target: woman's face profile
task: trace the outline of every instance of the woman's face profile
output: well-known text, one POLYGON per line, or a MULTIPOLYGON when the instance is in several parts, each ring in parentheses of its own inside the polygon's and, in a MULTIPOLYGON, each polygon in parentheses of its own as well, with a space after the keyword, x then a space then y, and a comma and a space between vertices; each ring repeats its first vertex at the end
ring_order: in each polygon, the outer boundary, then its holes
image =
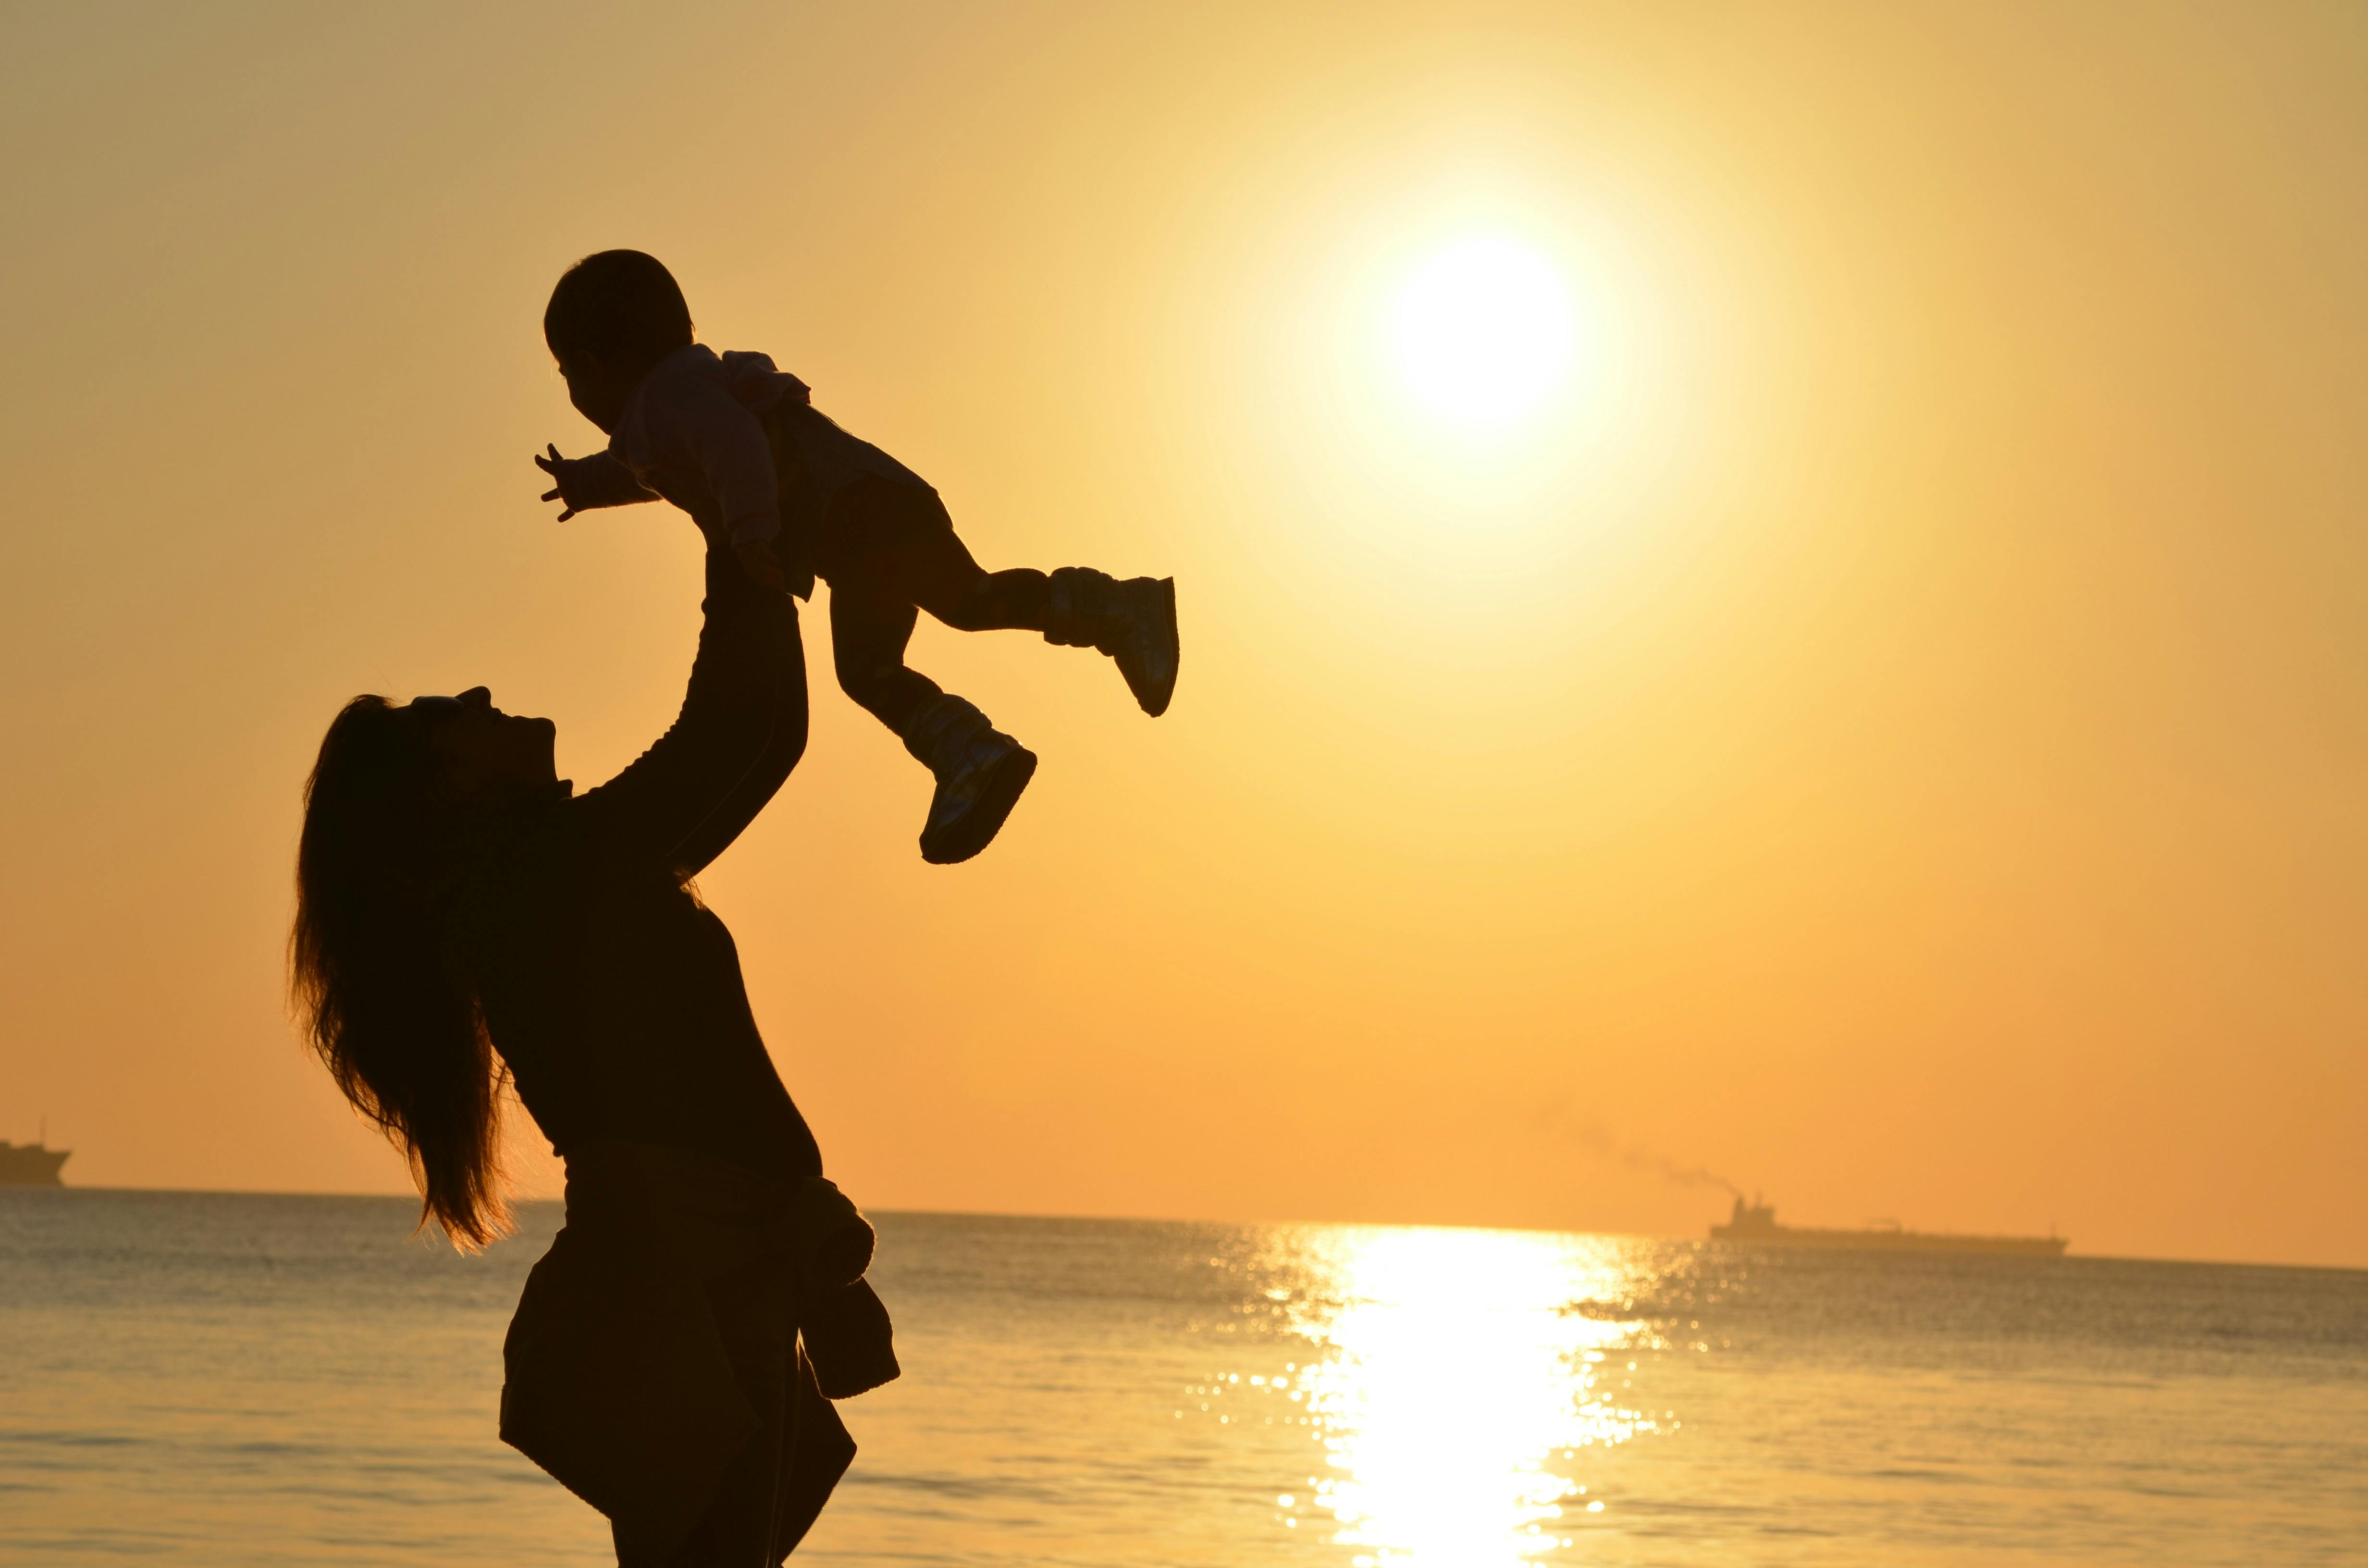
POLYGON ((489 688, 478 686, 453 697, 421 697, 407 705, 433 725, 428 744, 439 766, 441 785, 457 800, 466 801, 491 788, 527 789, 556 782, 554 756, 555 726, 551 720, 507 714, 492 705, 489 688))

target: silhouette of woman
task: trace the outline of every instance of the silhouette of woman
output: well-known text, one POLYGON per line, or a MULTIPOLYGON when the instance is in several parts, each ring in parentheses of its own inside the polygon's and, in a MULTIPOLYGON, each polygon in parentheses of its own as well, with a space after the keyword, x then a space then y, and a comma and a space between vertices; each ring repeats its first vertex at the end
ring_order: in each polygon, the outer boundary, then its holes
POLYGON ((578 797, 554 774, 552 722, 499 711, 484 688, 404 703, 357 697, 330 725, 306 790, 291 954, 292 985, 311 1043, 350 1101, 405 1153, 430 1215, 460 1247, 482 1246, 507 1227, 498 1166, 500 1096, 507 1079, 566 1165, 566 1225, 530 1277, 507 1341, 501 1435, 609 1517, 622 1568, 779 1564, 817 1516, 855 1450, 830 1403, 896 1375, 886 1313, 864 1279, 872 1232, 823 1174, 818 1145, 778 1076, 753 1019, 732 937, 688 885, 769 801, 803 754, 807 724, 803 656, 793 603, 751 580, 709 518, 708 540, 703 630, 680 716, 662 738, 612 780, 578 797))

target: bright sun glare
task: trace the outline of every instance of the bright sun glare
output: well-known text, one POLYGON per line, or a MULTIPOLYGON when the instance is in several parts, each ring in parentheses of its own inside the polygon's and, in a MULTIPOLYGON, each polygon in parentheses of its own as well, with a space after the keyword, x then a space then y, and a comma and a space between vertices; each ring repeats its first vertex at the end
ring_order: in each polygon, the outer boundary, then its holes
POLYGON ((1310 1475, 1311 1508, 1299 1510, 1297 1494, 1277 1504, 1315 1524, 1316 1508, 1331 1513, 1353 1568, 1528 1568, 1573 1546, 1572 1528, 1605 1508, 1575 1476, 1595 1466, 1587 1450, 1608 1450, 1659 1429, 1645 1412, 1626 1407, 1630 1396, 1612 1362, 1648 1333, 1643 1321, 1615 1321, 1570 1310, 1574 1302, 1632 1298, 1638 1285, 1628 1261, 1602 1243, 1523 1233, 1407 1230, 1332 1233, 1310 1249, 1318 1282, 1301 1328, 1322 1349, 1315 1364, 1294 1369, 1297 1401, 1323 1440, 1328 1474, 1310 1475))
POLYGON ((1508 429, 1540 409, 1565 381, 1572 354, 1572 305, 1563 280, 1545 258, 1519 242, 1498 237, 1474 237, 1457 242, 1429 256, 1409 274, 1396 294, 1390 327, 1397 366, 1414 400, 1435 415, 1477 434, 1508 429))

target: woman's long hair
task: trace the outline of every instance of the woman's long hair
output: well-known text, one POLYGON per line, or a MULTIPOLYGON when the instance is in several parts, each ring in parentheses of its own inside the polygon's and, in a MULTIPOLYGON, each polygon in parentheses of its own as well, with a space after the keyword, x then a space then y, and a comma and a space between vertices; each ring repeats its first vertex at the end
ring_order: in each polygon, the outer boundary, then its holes
POLYGON ((508 1229, 501 1188, 499 1111, 507 1072, 491 1048, 472 980, 457 971, 444 951, 438 895, 455 854, 456 813, 438 788, 437 766, 423 714, 368 694, 347 703, 328 729, 307 784, 297 867, 297 906, 290 940, 291 993, 308 1041, 351 1104, 404 1153, 424 1200, 421 1224, 432 1215, 458 1248, 481 1247, 508 1229))

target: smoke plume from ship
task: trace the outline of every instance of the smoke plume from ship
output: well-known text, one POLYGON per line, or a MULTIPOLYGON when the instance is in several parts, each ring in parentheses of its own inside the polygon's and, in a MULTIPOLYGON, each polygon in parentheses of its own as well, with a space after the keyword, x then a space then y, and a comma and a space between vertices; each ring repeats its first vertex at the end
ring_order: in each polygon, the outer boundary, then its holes
POLYGON ((1561 1140, 1618 1162, 1637 1172, 1656 1176, 1677 1186, 1691 1188, 1716 1187, 1740 1199, 1744 1190, 1728 1178, 1702 1165, 1688 1165, 1666 1154, 1619 1140, 1597 1119, 1575 1118, 1562 1107, 1551 1108, 1544 1118, 1548 1132, 1561 1140))

